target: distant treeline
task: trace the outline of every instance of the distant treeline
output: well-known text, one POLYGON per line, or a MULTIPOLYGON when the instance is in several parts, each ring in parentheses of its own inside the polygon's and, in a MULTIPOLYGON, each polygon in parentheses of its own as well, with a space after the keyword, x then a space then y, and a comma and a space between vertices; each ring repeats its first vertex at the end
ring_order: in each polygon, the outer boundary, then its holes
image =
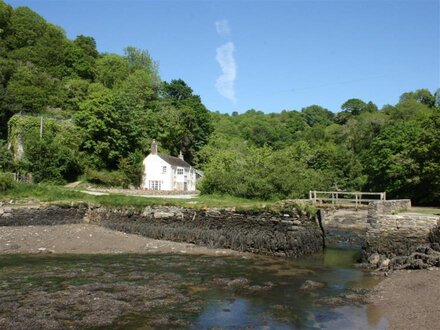
POLYGON ((181 150, 190 163, 205 171, 205 177, 199 187, 203 193, 221 193, 244 197, 267 199, 305 197, 309 190, 327 189, 387 191, 389 197, 410 198, 418 203, 440 204, 440 110, 433 94, 425 89, 404 93, 397 104, 378 108, 375 104, 353 98, 344 103, 337 114, 315 104, 302 109, 271 114, 250 110, 243 114, 228 115, 209 112, 189 86, 181 79, 164 82, 159 77, 157 64, 145 50, 127 46, 123 55, 98 53, 94 38, 81 35, 70 41, 61 28, 49 23, 27 7, 13 8, 0 0, 0 140, 0 171, 32 172, 35 180, 62 183, 75 180, 81 175, 93 182, 126 186, 138 184, 141 176, 141 159, 147 155, 152 138, 157 139, 163 152, 175 155, 181 150), (24 145, 24 157, 14 160, 11 148, 7 149, 7 140, 15 149, 18 144, 24 145), (44 117, 44 127, 41 139, 39 115, 44 117))

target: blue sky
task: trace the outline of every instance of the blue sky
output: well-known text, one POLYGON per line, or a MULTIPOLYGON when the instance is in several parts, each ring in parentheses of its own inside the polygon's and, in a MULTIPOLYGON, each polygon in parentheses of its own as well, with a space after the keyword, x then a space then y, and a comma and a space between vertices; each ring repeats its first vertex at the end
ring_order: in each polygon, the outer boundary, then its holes
POLYGON ((159 62, 161 79, 168 80, 180 78, 187 82, 210 110, 230 113, 234 111, 243 112, 252 108, 266 112, 278 112, 282 110, 298 110, 314 103, 336 112, 348 98, 358 98, 381 105, 396 103, 401 93, 425 87, 433 91, 440 87, 440 5, 438 0, 373 0, 245 1, 163 1, 51 0, 17 1, 5 0, 14 7, 24 5, 37 12, 47 20, 64 28, 70 39, 82 34, 94 37, 100 52, 123 53, 123 48, 129 45, 148 50, 154 59, 159 62))

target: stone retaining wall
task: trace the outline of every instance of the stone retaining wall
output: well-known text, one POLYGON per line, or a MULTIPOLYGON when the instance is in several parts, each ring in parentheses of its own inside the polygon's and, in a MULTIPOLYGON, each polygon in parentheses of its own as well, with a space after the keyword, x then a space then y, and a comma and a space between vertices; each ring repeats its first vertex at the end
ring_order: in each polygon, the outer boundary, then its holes
POLYGON ((368 211, 365 205, 360 208, 349 208, 327 207, 321 209, 321 213, 323 216, 323 222, 325 234, 326 247, 358 248, 361 248, 361 246, 365 245, 365 235, 367 223, 367 215, 368 211))
POLYGON ((358 229, 365 229, 367 225, 367 220, 368 210, 365 208, 361 208, 357 209, 353 208, 325 208, 321 210, 324 214, 324 228, 338 228, 351 229, 349 228, 358 229))
POLYGON ((176 207, 148 207, 141 211, 133 209, 116 209, 104 207, 89 207, 85 205, 66 206, 43 205, 32 207, 0 207, 0 226, 49 225, 81 223, 92 223, 123 232, 142 235, 150 238, 192 243, 215 248, 227 248, 235 250, 271 255, 277 255, 297 257, 316 252, 321 251, 324 243, 323 232, 314 217, 299 214, 294 208, 280 213, 264 212, 238 212, 232 209, 218 209, 198 210, 176 207))
POLYGON ((251 213, 237 212, 231 209, 218 209, 196 210, 174 207, 148 207, 142 212, 134 212, 130 210, 114 210, 102 207, 89 210, 87 217, 88 221, 99 224, 108 228, 129 233, 139 234, 150 238, 192 243, 215 248, 227 248, 240 251, 264 254, 296 257, 320 251, 323 247, 323 233, 315 220, 305 215, 299 215, 295 210, 288 213, 276 214, 263 212, 251 213))
POLYGON ((371 202, 368 207, 368 213, 370 217, 374 217, 377 215, 391 215, 405 211, 411 210, 411 200, 407 199, 403 199, 401 200, 389 200, 383 201, 371 202))
POLYGON ((411 204, 409 200, 399 200, 397 201, 383 201, 371 203, 369 207, 366 237, 366 251, 367 255, 374 253, 389 256, 410 255, 416 248, 421 245, 429 245, 429 235, 432 229, 440 223, 440 217, 410 213, 411 204))
POLYGON ((73 207, 67 206, 45 205, 34 205, 36 206, 16 207, 0 207, 0 226, 18 226, 41 225, 52 225, 69 224, 82 223, 88 207, 84 205, 77 205, 73 207))

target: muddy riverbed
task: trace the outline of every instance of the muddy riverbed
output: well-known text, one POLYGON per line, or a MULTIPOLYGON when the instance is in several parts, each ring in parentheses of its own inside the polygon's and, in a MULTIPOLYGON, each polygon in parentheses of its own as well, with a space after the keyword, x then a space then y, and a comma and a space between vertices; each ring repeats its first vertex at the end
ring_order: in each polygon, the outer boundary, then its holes
POLYGON ((28 328, 33 329, 59 329, 109 327, 118 329, 179 328, 201 329, 210 328, 235 329, 239 328, 308 329, 385 329, 386 322, 378 310, 365 305, 364 297, 365 289, 373 287, 378 280, 362 270, 353 267, 355 252, 351 250, 329 249, 324 253, 297 260, 269 257, 242 255, 219 256, 175 254, 82 254, 68 255, 46 254, 9 254, 0 256, 0 329, 28 328))

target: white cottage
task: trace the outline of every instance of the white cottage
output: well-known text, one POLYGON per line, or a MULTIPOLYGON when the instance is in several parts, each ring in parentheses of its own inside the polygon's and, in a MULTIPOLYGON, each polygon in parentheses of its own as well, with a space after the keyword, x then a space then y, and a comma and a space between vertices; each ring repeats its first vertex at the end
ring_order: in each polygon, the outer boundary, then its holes
POLYGON ((182 153, 177 157, 161 154, 157 152, 157 144, 155 140, 153 140, 150 153, 143 161, 144 171, 141 186, 142 189, 152 190, 175 191, 196 191, 196 179, 199 175, 193 167, 184 160, 182 153))

